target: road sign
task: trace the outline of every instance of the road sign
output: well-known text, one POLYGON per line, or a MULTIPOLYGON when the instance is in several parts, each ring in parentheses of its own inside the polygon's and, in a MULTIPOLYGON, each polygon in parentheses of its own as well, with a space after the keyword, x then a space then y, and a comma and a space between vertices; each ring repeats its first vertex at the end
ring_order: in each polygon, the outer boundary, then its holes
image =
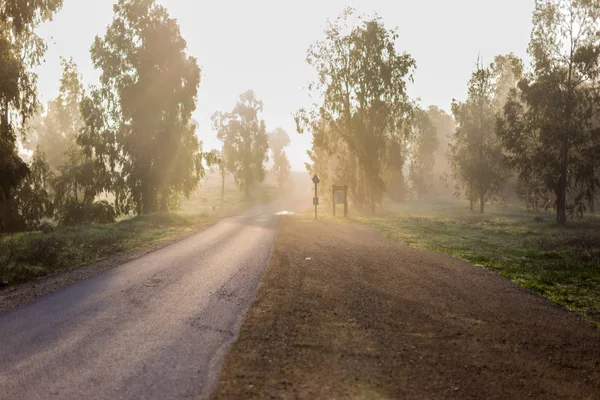
POLYGON ((319 204, 319 197, 314 197, 313 200, 313 205, 318 206, 319 204))
POLYGON ((320 181, 317 175, 315 175, 312 179, 313 183, 317 184, 321 182, 320 181))

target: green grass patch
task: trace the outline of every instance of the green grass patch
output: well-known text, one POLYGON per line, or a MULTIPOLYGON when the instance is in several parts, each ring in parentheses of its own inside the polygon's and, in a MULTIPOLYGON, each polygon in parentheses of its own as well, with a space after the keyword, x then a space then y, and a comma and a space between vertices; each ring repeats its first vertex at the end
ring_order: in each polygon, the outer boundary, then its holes
MULTIPOLYGON (((444 253, 496 272, 568 309, 581 313, 584 317, 600 326, 600 217, 594 216, 571 220, 566 228, 556 226, 554 213, 533 213, 518 205, 489 205, 485 214, 470 211, 463 203, 450 202, 446 203, 395 204, 386 202, 376 216, 351 215, 349 220, 371 226, 394 240, 409 246, 444 253), (537 217, 543 221, 535 221, 537 217)), ((329 211, 320 208, 321 220, 333 220, 329 211)), ((311 218, 308 211, 300 218, 311 218)))
POLYGON ((181 198, 176 213, 161 213, 125 218, 113 224, 103 225, 96 224, 58 228, 53 232, 46 234, 38 232, 14 234, 0 237, 0 290, 57 271, 79 267, 130 250, 146 246, 168 238, 195 224, 211 218, 218 218, 239 213, 254 205, 266 203, 276 198, 281 192, 271 180, 258 185, 251 192, 251 198, 246 198, 244 192, 237 187, 231 177, 227 177, 223 199, 221 195, 221 180, 219 174, 211 173, 202 183, 200 188, 188 198, 181 198))
POLYGON ((52 272, 76 267, 100 260, 119 253, 157 242, 183 230, 192 225, 207 219, 207 215, 185 216, 174 214, 151 214, 123 220, 115 224, 101 225, 94 224, 81 226, 58 228, 53 232, 46 234, 40 232, 24 233, 6 236, 0 239, 0 287, 12 286, 52 272), (8 281, 8 285, 2 283, 8 281))

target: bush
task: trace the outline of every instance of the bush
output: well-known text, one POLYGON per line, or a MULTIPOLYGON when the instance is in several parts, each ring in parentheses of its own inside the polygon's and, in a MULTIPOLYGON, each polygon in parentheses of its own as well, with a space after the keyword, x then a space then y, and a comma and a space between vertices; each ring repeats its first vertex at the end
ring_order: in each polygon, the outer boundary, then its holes
POLYGON ((43 222, 38 226, 39 230, 46 234, 50 233, 54 231, 54 226, 48 222, 43 222))
POLYGON ((116 214, 114 209, 107 201, 103 200, 95 202, 91 206, 92 216, 92 220, 88 222, 104 224, 115 223, 116 214))
POLYGON ((116 214, 114 208, 105 200, 92 203, 79 203, 74 201, 70 201, 64 204, 59 210, 58 217, 60 225, 69 226, 93 223, 106 224, 113 223, 115 222, 116 214))
POLYGON ((27 230, 27 225, 24 218, 19 215, 15 213, 11 213, 4 219, 0 219, 0 233, 11 233, 22 232, 27 230))

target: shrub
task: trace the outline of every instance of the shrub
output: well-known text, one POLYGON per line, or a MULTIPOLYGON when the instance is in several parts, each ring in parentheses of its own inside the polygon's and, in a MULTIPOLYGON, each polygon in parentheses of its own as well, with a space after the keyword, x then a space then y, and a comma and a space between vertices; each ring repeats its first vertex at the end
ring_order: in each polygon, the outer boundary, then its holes
POLYGON ((106 200, 90 203, 79 203, 74 201, 70 201, 64 204, 59 210, 58 217, 60 225, 69 226, 93 223, 106 224, 113 223, 115 222, 116 214, 114 208, 106 200))

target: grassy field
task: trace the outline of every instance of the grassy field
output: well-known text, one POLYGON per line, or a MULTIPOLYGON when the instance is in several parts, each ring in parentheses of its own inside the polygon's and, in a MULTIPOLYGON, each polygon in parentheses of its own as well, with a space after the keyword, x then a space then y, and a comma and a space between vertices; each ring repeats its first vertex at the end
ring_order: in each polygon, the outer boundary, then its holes
MULTIPOLYGON (((572 220, 567 228, 561 228, 556 225, 553 213, 533 213, 518 205, 489 205, 485 214, 470 212, 464 203, 451 202, 430 204, 424 203, 397 204, 386 203, 375 217, 352 214, 348 220, 371 226, 387 236, 408 246, 440 252, 462 259, 496 272, 568 309, 581 313, 584 317, 600 326, 600 217, 594 216, 572 220), (543 221, 536 221, 536 216, 543 221)), ((330 213, 324 209, 319 211, 325 220, 331 219, 330 213)))
POLYGON ((260 185, 253 193, 252 199, 246 200, 243 193, 231 181, 227 179, 224 198, 221 202, 221 181, 216 175, 211 175, 202 184, 201 188, 188 199, 182 199, 178 210, 174 213, 149 215, 125 218, 113 224, 103 225, 95 224, 71 227, 60 227, 48 234, 36 232, 0 236, 0 290, 7 288, 56 271, 74 268, 107 258, 122 252, 148 246, 169 238, 193 226, 240 212, 256 204, 267 202, 277 194, 276 186, 269 182, 260 185))

